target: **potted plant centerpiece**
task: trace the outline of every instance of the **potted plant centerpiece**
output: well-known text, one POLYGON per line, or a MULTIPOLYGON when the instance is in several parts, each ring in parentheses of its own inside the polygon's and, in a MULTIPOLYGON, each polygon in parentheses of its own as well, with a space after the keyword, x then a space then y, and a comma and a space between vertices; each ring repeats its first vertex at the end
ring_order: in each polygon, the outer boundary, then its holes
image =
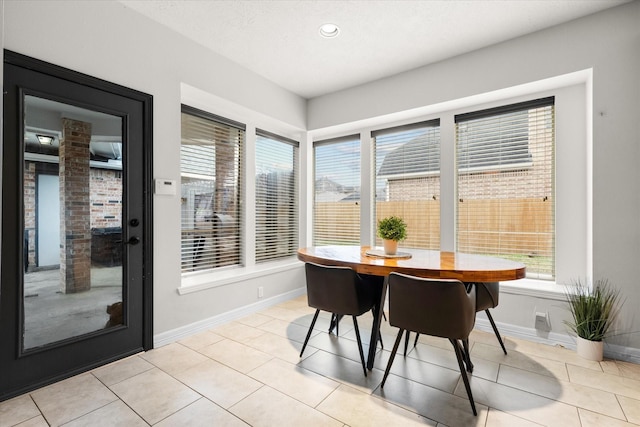
POLYGON ((383 239, 384 251, 386 255, 395 255, 397 252, 398 242, 406 239, 407 234, 406 230, 407 226, 402 218, 395 216, 389 216, 378 221, 377 228, 377 233, 379 237, 383 239))
POLYGON ((614 322, 622 304, 619 291, 611 286, 606 279, 598 279, 592 288, 578 280, 567 287, 566 296, 572 319, 564 322, 577 336, 577 353, 582 357, 590 360, 601 361, 603 357, 603 339, 609 336, 612 323, 614 322))

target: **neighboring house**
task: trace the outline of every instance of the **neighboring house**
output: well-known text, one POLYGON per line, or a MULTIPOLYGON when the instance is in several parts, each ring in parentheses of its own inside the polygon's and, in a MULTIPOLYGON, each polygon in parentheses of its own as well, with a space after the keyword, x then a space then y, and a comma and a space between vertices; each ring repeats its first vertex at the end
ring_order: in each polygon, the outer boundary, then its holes
MULTIPOLYGON (((465 180, 458 183, 462 185, 459 191, 467 193, 467 189, 473 189, 473 199, 482 199, 495 195, 495 189, 504 187, 514 189, 514 180, 520 181, 523 185, 518 187, 518 194, 501 191, 499 197, 504 198, 515 197, 520 198, 549 197, 552 192, 551 181, 545 189, 529 184, 528 179, 536 176, 540 169, 552 167, 552 159, 536 158, 536 153, 547 153, 554 139, 546 138, 543 132, 541 137, 529 137, 538 134, 530 131, 536 124, 527 119, 527 110, 510 114, 511 116, 519 115, 522 119, 516 122, 520 123, 518 130, 511 129, 508 135, 495 135, 489 140, 475 139, 471 142, 461 142, 458 147, 458 164, 459 174, 467 176, 465 180), (482 148, 490 145, 500 149, 500 154, 482 148), (529 193, 524 193, 519 189, 527 189, 529 193)), ((386 155, 377 174, 377 179, 387 179, 387 201, 413 199, 425 199, 439 198, 440 164, 440 141, 429 137, 428 133, 422 133, 386 155)), ((469 122, 459 129, 460 133, 474 133, 474 122, 469 122)))
POLYGON ((440 141, 430 137, 431 132, 424 132, 392 151, 386 154, 377 173, 377 180, 386 179, 386 186, 384 192, 378 191, 378 196, 382 194, 386 197, 382 200, 378 197, 378 201, 411 200, 428 200, 434 197, 439 198, 440 178, 440 141))

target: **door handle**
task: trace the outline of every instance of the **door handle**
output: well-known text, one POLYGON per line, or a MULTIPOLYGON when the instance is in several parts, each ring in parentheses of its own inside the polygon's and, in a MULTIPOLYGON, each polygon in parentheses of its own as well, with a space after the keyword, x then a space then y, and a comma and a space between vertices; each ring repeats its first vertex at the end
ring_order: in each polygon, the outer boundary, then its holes
POLYGON ((136 236, 132 236, 126 243, 132 245, 136 245, 140 243, 140 238, 136 236))

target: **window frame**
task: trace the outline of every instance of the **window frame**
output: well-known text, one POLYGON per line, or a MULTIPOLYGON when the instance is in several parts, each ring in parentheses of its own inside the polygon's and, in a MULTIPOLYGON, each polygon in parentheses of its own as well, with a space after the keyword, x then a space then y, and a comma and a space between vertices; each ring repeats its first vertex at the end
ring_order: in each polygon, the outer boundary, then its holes
MULTIPOLYGON (((348 176, 352 178, 357 177, 357 182, 358 192, 360 193, 359 200, 355 201, 355 206, 361 206, 361 202, 363 198, 362 191, 362 157, 361 152, 363 145, 360 134, 352 134, 338 137, 313 141, 312 147, 313 169, 312 182, 313 196, 311 201, 312 205, 311 209, 312 225, 312 236, 311 241, 314 246, 321 246, 318 242, 318 224, 316 223, 317 215, 316 185, 317 181, 317 158, 316 151, 317 147, 326 147, 339 144, 358 142, 359 150, 358 163, 359 167, 358 172, 348 176)), ((355 230, 348 228, 342 231, 347 231, 351 234, 356 234, 358 243, 361 239, 362 222, 361 224, 362 213, 360 207, 357 210, 357 222, 361 225, 355 230)), ((327 245, 331 244, 342 245, 356 244, 346 239, 333 235, 329 236, 327 235, 326 239, 330 239, 334 242, 324 244, 327 245)), ((345 204, 343 211, 354 211, 345 204)))
MULTIPOLYGON (((272 251, 264 251, 264 258, 258 247, 263 238, 259 236, 264 235, 264 241, 268 241, 270 232, 269 231, 261 232, 258 219, 260 215, 260 208, 258 202, 260 191, 258 181, 258 171, 256 171, 255 177, 256 181, 255 192, 255 209, 256 217, 254 247, 256 263, 265 263, 296 255, 300 239, 299 238, 299 178, 300 151, 299 142, 262 129, 257 128, 255 133, 256 135, 256 148, 254 158, 257 166, 258 162, 258 146, 261 137, 269 141, 278 143, 292 148, 291 168, 293 182, 288 190, 291 192, 287 195, 292 198, 291 202, 285 205, 288 210, 289 222, 289 227, 285 227, 286 232, 283 234, 281 229, 276 230, 274 235, 270 236, 273 240, 274 237, 287 238, 288 253, 282 254, 277 254, 272 251)), ((282 195, 278 186, 276 197, 282 195)), ((279 201, 276 202, 278 207, 282 206, 279 201)), ((276 213, 276 220, 279 218, 276 213)))
MULTIPOLYGON (((226 286, 241 287, 254 280, 264 278, 272 274, 287 273, 295 274, 300 266, 297 255, 267 262, 256 263, 253 241, 255 234, 255 221, 253 214, 255 204, 255 133, 258 128, 289 139, 301 141, 299 156, 301 170, 305 170, 302 161, 308 157, 305 141, 307 133, 303 128, 290 125, 252 110, 227 101, 203 90, 189 85, 181 82, 180 89, 180 102, 213 115, 246 125, 243 167, 245 172, 241 183, 244 196, 242 201, 244 226, 242 233, 242 258, 243 262, 242 266, 227 267, 212 271, 206 270, 177 276, 177 293, 182 296, 202 291, 226 286)), ((176 203, 175 216, 172 223, 177 227, 164 225, 176 244, 173 248, 177 253, 177 262, 180 263, 180 225, 181 215, 179 211, 180 197, 156 196, 155 202, 166 209, 176 203)), ((305 189, 308 184, 306 174, 300 174, 300 183, 297 196, 299 200, 304 200, 305 189)), ((306 229, 306 223, 301 216, 298 234, 299 242, 305 242, 302 232, 306 229)), ((260 304, 267 303, 269 299, 259 300, 260 304)), ((179 156, 179 146, 173 155, 179 156)), ((178 113, 177 118, 179 124, 180 117, 178 113)), ((265 287, 265 295, 269 291, 265 287)), ((302 213, 307 209, 301 208, 302 213)), ((255 297, 260 298, 257 292, 255 297)), ((180 172, 178 167, 177 176, 180 172)), ((177 137, 181 136, 179 131, 177 137)))
MULTIPOLYGON (((244 163, 246 139, 246 125, 241 123, 182 103, 181 108, 181 120, 185 115, 224 127, 228 129, 242 132, 238 137, 236 150, 237 162, 233 166, 237 172, 234 184, 235 196, 231 201, 235 206, 235 216, 220 212, 215 213, 216 207, 211 207, 211 215, 206 216, 200 221, 205 228, 201 233, 205 237, 199 238, 195 236, 191 239, 185 239, 184 217, 185 209, 181 208, 181 275, 185 276, 210 272, 242 266, 244 261, 244 244, 242 236, 242 230, 244 226, 243 197, 244 197, 243 184, 245 172, 244 163), (197 246, 201 246, 205 258, 204 262, 218 258, 223 260, 219 264, 198 269, 194 264, 189 270, 185 269, 184 252, 185 244, 192 243, 197 246), (233 242, 235 255, 231 259, 231 263, 224 261, 221 250, 223 240, 229 240, 233 242), (206 249, 207 245, 217 248, 212 252, 206 249)), ((180 171, 181 207, 185 199, 183 192, 184 178, 195 174, 187 172, 183 169, 183 147, 188 147, 183 144, 185 137, 185 129, 181 127, 180 162, 180 171)), ((195 223, 198 220, 195 205, 193 214, 194 214, 192 230, 197 230, 195 223)), ((216 148, 213 152, 215 157, 213 165, 214 169, 218 154, 216 148)), ((215 187, 211 197, 218 199, 215 187)), ((192 257, 196 257, 197 248, 194 248, 192 257)), ((216 177, 212 176, 210 180, 215 182, 216 177)), ((221 141, 214 141, 215 146, 221 141)), ((214 200, 210 200, 208 204, 212 204, 214 200)))
MULTIPOLYGON (((439 118, 441 126, 441 170, 443 179, 441 187, 441 251, 455 251, 456 179, 454 131, 454 115, 551 96, 555 96, 556 136, 556 254, 556 282, 527 278, 501 284, 501 289, 507 293, 560 300, 564 297, 564 284, 577 277, 593 277, 592 186, 592 158, 593 154, 590 113, 592 107, 591 70, 584 70, 570 74, 481 94, 351 123, 309 131, 310 141, 358 132, 362 135, 362 148, 363 168, 371 162, 372 152, 365 149, 372 130, 439 118)), ((360 244, 373 245, 374 239, 370 232, 373 228, 373 204, 367 204, 374 190, 366 188, 368 184, 365 179, 373 180, 363 172, 363 194, 362 219, 364 228, 360 244)), ((310 201, 307 209, 313 209, 310 201)))
POLYGON ((374 237, 374 244, 378 246, 382 245, 382 239, 377 236, 377 223, 380 219, 381 209, 386 212, 382 217, 393 215, 400 216, 407 222, 408 234, 406 241, 400 242, 400 246, 418 243, 418 248, 427 249, 440 249, 440 243, 440 154, 440 119, 433 119, 399 126, 378 129, 371 132, 371 138, 372 162, 371 167, 372 180, 371 185, 373 189, 372 199, 373 219, 371 226, 374 237), (405 162, 407 158, 403 150, 421 140, 417 140, 418 136, 408 138, 403 133, 423 130, 427 134, 424 138, 430 143, 432 138, 437 138, 435 147, 430 146, 417 149, 413 147, 413 155, 426 151, 429 157, 424 164, 414 163, 405 168, 405 162), (400 189, 396 192, 419 192, 420 183, 414 181, 421 179, 432 181, 431 188, 435 190, 430 197, 416 199, 412 198, 406 199, 402 196, 389 201, 392 183, 400 189), (379 207, 379 192, 378 179, 386 179, 386 196, 389 207, 379 207), (378 165, 378 136, 383 140, 381 149, 386 149, 385 145, 390 146, 396 144, 401 144, 386 154, 378 165), (414 230, 425 227, 429 230, 436 228, 437 237, 424 237, 424 233, 416 237, 414 230), (410 206, 416 203, 405 203, 407 200, 411 202, 423 202, 426 209, 426 215, 422 214, 418 206, 410 206), (434 201, 437 205, 437 218, 432 218, 430 206, 434 201), (387 174, 379 175, 387 163, 387 174), (430 156, 434 148, 438 151, 434 156, 430 156), (435 169, 428 162, 433 162, 435 157, 435 169), (390 137, 395 139, 384 141, 385 137, 390 137), (404 169, 411 169, 407 173, 404 169))
POLYGON ((555 186, 556 176, 555 147, 556 143, 555 98, 551 96, 455 115, 456 178, 456 248, 465 241, 470 253, 483 253, 482 249, 490 250, 491 255, 520 261, 531 266, 537 266, 543 270, 527 271, 527 278, 555 282, 555 203, 556 197, 555 186), (487 207, 480 212, 496 208, 506 215, 505 221, 512 220, 513 227, 492 226, 490 220, 484 220, 477 209, 462 206, 467 200, 476 205, 484 203, 487 207), (529 227, 517 222, 527 213, 543 219, 535 227, 529 227), (542 127, 535 121, 534 137, 540 139, 542 135, 549 140, 550 146, 541 145, 531 138, 532 115, 534 120, 544 119, 542 127), (462 231, 462 221, 473 221, 478 228, 462 231), (494 185, 488 191, 485 183, 487 179, 493 184, 504 184, 496 195, 494 185), (484 142, 488 131, 493 140, 489 143, 484 142), (472 189, 471 193, 460 194, 463 188, 472 189), (519 234, 525 243, 513 238, 519 234), (495 244, 487 244, 497 235, 495 244), (545 259, 547 253, 551 259, 547 265, 545 259), (549 175, 542 175, 550 165, 549 175), (510 175, 517 175, 515 185, 510 175), (526 250, 526 244, 535 245, 526 250), (508 157, 503 164, 503 154, 508 157), (471 165, 472 161, 481 165, 471 165), (466 214, 463 220, 462 209, 466 214), (509 198, 504 194, 513 194, 509 198))

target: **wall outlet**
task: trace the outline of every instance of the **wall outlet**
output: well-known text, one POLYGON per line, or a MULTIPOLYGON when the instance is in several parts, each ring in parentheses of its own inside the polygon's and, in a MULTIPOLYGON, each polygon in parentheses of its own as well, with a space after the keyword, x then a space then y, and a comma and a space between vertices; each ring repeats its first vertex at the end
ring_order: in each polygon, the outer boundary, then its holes
POLYGON ((258 298, 263 298, 264 294, 264 287, 260 286, 259 288, 258 286, 258 298))
POLYGON ((548 312, 535 312, 535 329, 541 331, 549 332, 551 329, 548 312))

